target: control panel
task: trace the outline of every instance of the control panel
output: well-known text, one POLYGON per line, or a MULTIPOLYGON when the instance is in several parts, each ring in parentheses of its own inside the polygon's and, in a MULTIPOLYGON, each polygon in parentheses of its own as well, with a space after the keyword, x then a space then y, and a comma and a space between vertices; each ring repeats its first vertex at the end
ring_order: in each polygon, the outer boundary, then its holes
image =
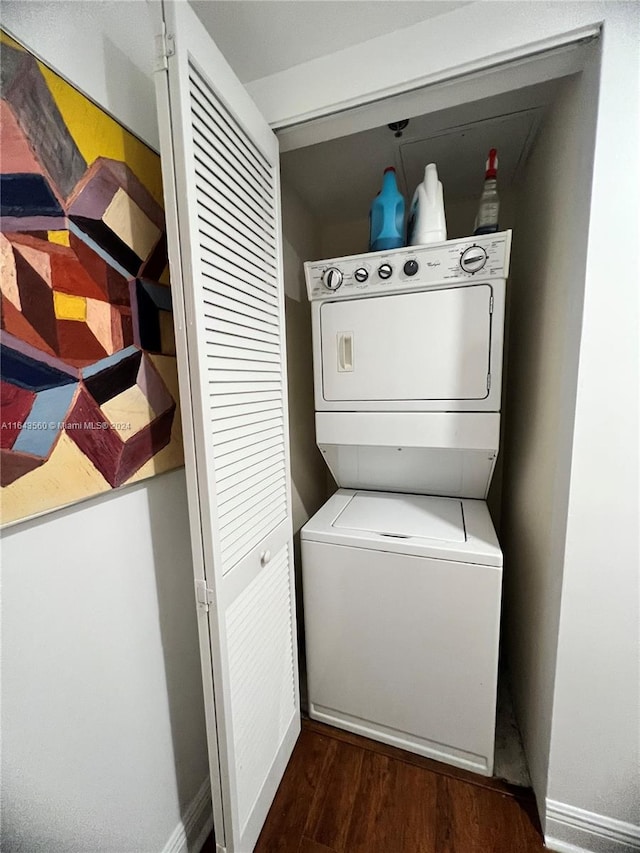
POLYGON ((507 278, 510 258, 511 230, 497 233, 404 248, 321 261, 308 262, 304 264, 308 296, 311 301, 381 295, 388 292, 402 292, 446 285, 463 285, 473 282, 507 278))

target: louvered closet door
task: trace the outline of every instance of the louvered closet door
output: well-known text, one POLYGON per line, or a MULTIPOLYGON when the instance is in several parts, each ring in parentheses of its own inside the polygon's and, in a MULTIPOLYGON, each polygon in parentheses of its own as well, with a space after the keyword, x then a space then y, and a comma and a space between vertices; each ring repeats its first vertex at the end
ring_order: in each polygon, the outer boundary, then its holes
POLYGON ((220 849, 249 853, 254 845, 300 729, 292 555, 277 140, 186 3, 166 4, 165 17, 172 53, 157 76, 163 167, 186 452, 195 578, 200 600, 199 621, 217 845, 220 849))

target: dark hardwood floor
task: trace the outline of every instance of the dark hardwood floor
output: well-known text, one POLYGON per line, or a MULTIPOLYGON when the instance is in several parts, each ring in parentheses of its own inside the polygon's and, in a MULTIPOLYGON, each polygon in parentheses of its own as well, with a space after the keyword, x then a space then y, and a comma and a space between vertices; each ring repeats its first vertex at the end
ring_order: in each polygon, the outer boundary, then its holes
POLYGON ((488 779, 304 719, 301 734, 255 849, 255 853, 538 853, 544 849, 532 792, 494 779, 488 779))

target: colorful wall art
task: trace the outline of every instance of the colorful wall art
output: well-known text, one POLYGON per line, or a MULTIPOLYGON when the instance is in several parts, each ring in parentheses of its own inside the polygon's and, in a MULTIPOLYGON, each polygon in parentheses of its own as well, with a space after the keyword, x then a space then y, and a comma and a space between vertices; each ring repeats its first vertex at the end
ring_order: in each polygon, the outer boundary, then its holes
POLYGON ((159 156, 12 39, 0 33, 0 262, 1 266, 0 397, 0 494, 3 524, 25 519, 183 465, 176 363, 159 156))

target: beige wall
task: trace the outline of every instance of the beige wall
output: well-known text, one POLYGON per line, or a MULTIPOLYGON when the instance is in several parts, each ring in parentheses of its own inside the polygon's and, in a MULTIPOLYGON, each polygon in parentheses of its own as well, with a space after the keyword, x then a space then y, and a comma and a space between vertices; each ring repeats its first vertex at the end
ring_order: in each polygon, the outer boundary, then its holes
POLYGON ((510 299, 510 337, 507 380, 502 542, 505 554, 504 591, 504 639, 510 665, 515 703, 534 786, 543 815, 547 788, 557 640, 563 568, 571 448, 576 387, 576 366, 584 285, 584 264, 593 136, 597 98, 593 90, 594 78, 592 73, 567 80, 546 117, 527 167, 514 238, 510 299))
POLYGON ((353 254, 368 252, 369 228, 368 216, 366 215, 357 220, 345 222, 321 223, 321 230, 320 253, 318 259, 325 259, 341 257, 353 254))
MULTIPOLYGON (((571 470, 549 770, 548 802, 555 815, 548 834, 580 844, 587 833, 570 835, 571 814, 564 813, 563 805, 575 803, 588 814, 609 816, 618 838, 633 838, 630 848, 640 848, 640 417, 640 284, 640 161, 640 8, 637 3, 608 3, 602 41, 602 70, 576 111, 575 120, 586 136, 595 111, 595 93, 599 85, 590 218, 578 205, 574 215, 588 223, 584 304, 580 319, 581 340, 577 368, 575 422, 571 457, 565 464, 571 470)), ((584 173, 584 159, 593 155, 583 147, 574 166, 579 180, 584 173)), ((564 257, 569 279, 574 274, 575 257, 570 246, 564 257)), ((569 334, 579 321, 573 315, 569 334)))
POLYGON ((293 521, 294 534, 317 511, 326 498, 325 475, 326 467, 315 442, 315 434, 310 306, 306 293, 303 266, 304 261, 317 257, 319 242, 319 231, 313 218, 293 191, 283 184, 282 197, 284 248, 284 263, 289 412, 293 521))
POLYGON ((315 442, 315 408, 314 403, 311 316, 305 286, 303 262, 319 258, 320 232, 314 219, 291 188, 282 184, 282 199, 283 237, 288 386, 294 558, 296 579, 296 601, 298 620, 298 639, 301 704, 303 711, 308 711, 306 683, 306 659, 304 635, 304 612, 302 592, 300 529, 313 514, 320 508, 327 498, 327 468, 315 442))

